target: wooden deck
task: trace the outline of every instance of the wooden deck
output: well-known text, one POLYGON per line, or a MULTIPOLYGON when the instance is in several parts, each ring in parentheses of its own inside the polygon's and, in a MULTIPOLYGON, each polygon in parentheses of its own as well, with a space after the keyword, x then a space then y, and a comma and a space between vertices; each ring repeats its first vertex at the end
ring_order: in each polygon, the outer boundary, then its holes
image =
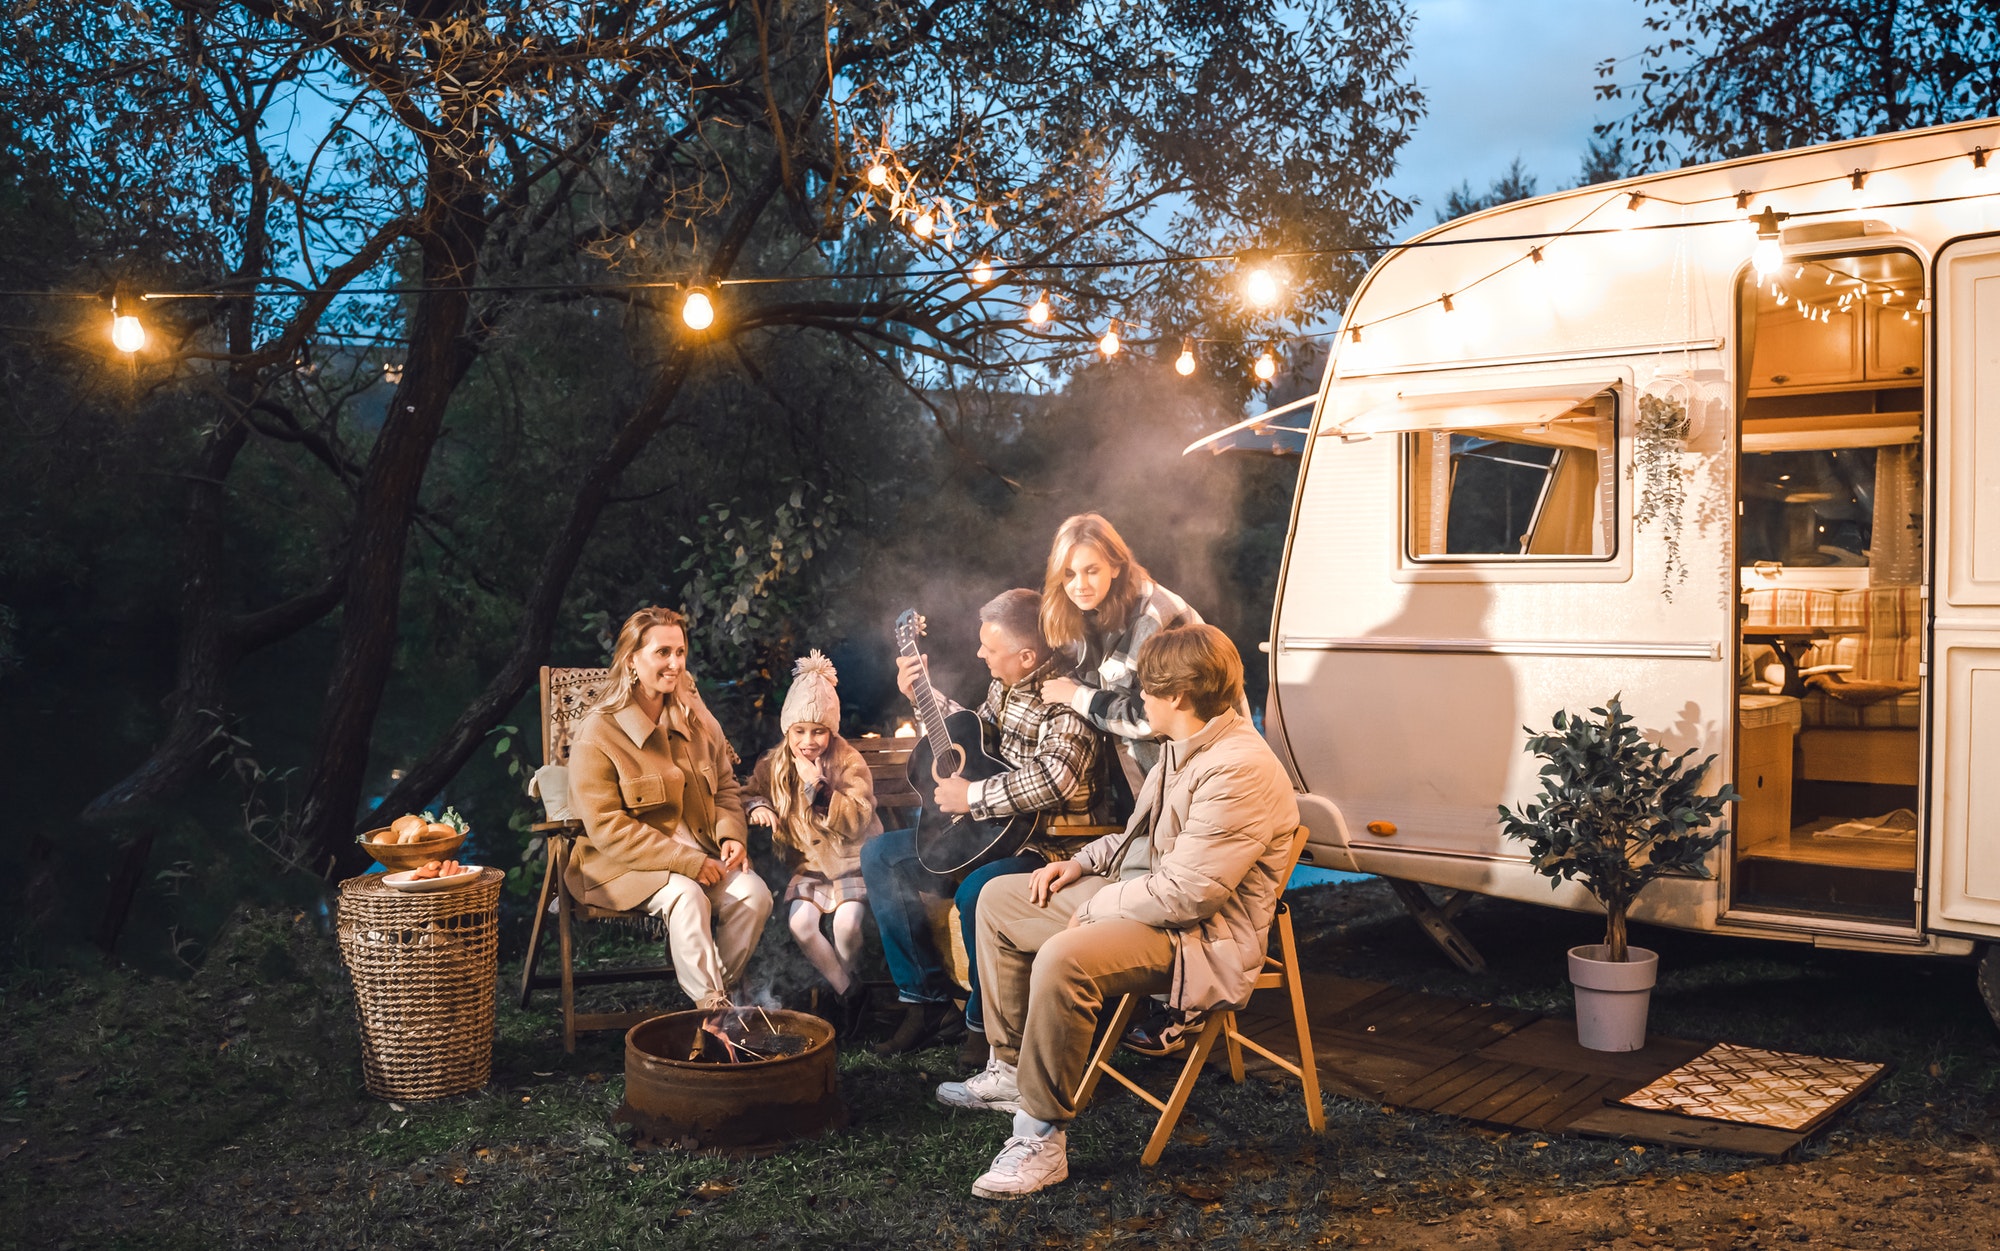
MULTIPOLYGON (((1806 1139, 1806 1134, 1623 1107, 1615 1102, 1703 1052, 1710 1043, 1653 1037, 1642 1051, 1627 1053, 1590 1052, 1577 1045, 1573 1021, 1489 1004, 1477 1004, 1371 982, 1306 972, 1303 981, 1321 1082, 1329 1091, 1401 1107, 1437 1112, 1495 1126, 1546 1133, 1575 1133, 1677 1147, 1719 1150, 1774 1159, 1785 1159, 1806 1139)), ((1297 1058, 1283 999, 1266 991, 1240 1017, 1244 1032, 1281 1054, 1297 1058)))

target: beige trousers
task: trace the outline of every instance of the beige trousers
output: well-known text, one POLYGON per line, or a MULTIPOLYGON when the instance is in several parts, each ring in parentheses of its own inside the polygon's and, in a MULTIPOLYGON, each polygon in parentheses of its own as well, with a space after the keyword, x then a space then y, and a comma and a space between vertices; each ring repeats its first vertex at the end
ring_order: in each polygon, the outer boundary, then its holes
POLYGON ((727 875, 714 886, 703 887, 694 879, 677 873, 645 903, 644 910, 663 919, 667 932, 667 946, 681 988, 700 1007, 708 1010, 729 1005, 728 989, 737 983, 757 945, 773 906, 772 893, 762 879, 746 867, 727 875))
POLYGON ((1090 875, 1054 895, 1046 906, 1038 906, 1029 899, 1030 874, 1009 874, 993 879, 982 890, 978 904, 977 956, 987 1037, 998 1059, 1017 1065, 1021 1107, 1040 1120, 1062 1123, 1075 1119, 1073 1098, 1088 1062, 1090 1043, 1104 1001, 1128 993, 1153 994, 1169 989, 1175 952, 1170 932, 1129 920, 1098 921, 1071 928, 1068 922, 1087 900, 1112 880, 1090 875))

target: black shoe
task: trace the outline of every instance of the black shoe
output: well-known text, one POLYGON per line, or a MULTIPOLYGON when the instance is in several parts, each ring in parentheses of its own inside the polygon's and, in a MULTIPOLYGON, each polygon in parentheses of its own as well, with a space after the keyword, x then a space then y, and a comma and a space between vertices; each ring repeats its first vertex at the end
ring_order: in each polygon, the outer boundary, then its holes
POLYGON ((904 1016, 890 1037, 872 1047, 875 1054, 886 1057, 903 1054, 920 1048, 935 1040, 947 1022, 961 1015, 951 1002, 906 1004, 904 1016))
POLYGON ((985 1067, 991 1055, 991 1049, 985 1034, 968 1026, 964 1038, 960 1044, 957 1056, 959 1067, 978 1070, 985 1067))
POLYGON ((1154 1057, 1175 1056, 1185 1050, 1194 1036, 1199 1033, 1203 1020, 1200 1015, 1184 1020, 1177 1012, 1164 1015, 1128 1028, 1121 1040, 1122 1047, 1138 1054, 1154 1057))

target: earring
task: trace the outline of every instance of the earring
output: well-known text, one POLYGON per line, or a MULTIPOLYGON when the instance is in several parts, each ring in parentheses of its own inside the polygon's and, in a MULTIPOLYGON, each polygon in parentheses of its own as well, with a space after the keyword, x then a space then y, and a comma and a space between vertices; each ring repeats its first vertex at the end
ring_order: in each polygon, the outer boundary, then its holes
POLYGON ((629 684, 635 686, 639 685, 640 680, 635 667, 628 668, 629 678, 629 684))

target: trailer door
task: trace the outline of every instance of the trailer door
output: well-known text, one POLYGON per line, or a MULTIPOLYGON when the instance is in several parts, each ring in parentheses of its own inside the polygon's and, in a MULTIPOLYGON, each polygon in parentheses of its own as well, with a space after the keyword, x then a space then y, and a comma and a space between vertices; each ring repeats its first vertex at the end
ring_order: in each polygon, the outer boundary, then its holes
POLYGON ((1929 878, 1929 927, 1947 932, 2000 936, 2000 236, 1984 236, 1947 246, 1935 270, 1936 334, 1934 467, 1936 494, 1931 593, 1930 811, 1936 815, 1929 878))

